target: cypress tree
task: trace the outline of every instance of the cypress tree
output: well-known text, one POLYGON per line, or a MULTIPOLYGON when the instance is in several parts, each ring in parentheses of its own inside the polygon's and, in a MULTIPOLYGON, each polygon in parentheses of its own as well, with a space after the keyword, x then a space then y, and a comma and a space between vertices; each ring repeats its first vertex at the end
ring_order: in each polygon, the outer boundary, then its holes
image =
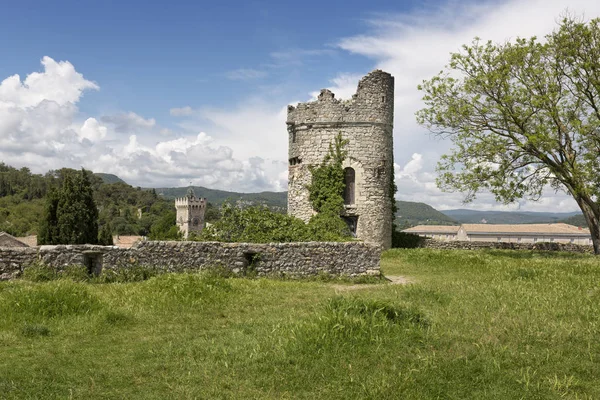
POLYGON ((99 237, 98 240, 98 244, 102 245, 111 246, 114 244, 113 240, 112 231, 111 227, 109 223, 105 223, 100 231, 99 237))
POLYGON ((81 172, 70 173, 65 176, 59 196, 56 214, 57 218, 58 238, 54 240, 54 244, 96 244, 98 241, 98 211, 93 198, 93 192, 89 178, 86 171, 82 168, 81 172))
POLYGON ((60 193, 56 190, 52 188, 46 193, 46 201, 43 218, 40 222, 39 231, 37 240, 39 245, 55 244, 58 239, 58 227, 57 210, 60 193))

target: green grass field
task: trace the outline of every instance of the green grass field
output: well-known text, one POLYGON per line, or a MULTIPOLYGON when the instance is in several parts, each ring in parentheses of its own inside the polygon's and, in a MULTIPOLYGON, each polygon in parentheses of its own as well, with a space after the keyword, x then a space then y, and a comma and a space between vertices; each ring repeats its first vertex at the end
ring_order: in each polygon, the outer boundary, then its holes
POLYGON ((206 274, 163 275, 133 283, 97 283, 54 280, 45 282, 17 281, 0 283, 0 398, 5 399, 321 399, 600 399, 600 259, 582 255, 495 251, 392 250, 383 255, 382 268, 385 274, 410 276, 414 283, 403 285, 227 278, 206 274))

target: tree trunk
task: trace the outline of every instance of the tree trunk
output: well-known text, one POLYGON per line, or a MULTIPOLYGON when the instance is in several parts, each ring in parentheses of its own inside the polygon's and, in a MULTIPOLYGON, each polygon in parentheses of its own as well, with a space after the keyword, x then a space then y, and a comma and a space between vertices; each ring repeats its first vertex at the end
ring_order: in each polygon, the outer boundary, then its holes
POLYGON ((584 216, 588 224, 591 236, 594 252, 595 255, 600 255, 600 212, 599 207, 595 207, 589 204, 590 202, 594 202, 590 199, 585 199, 580 197, 576 197, 576 200, 583 213, 584 216))

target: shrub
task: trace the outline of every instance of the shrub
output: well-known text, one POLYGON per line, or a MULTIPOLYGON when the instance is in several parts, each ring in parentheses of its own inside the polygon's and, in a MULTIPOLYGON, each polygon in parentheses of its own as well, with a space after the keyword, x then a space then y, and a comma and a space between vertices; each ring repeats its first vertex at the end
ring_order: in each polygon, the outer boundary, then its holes
POLYGON ((191 239, 203 241, 237 242, 260 243, 283 242, 328 241, 342 241, 351 239, 346 225, 340 217, 329 213, 321 213, 312 218, 308 224, 297 218, 284 214, 274 212, 263 206, 256 206, 244 208, 237 207, 231 203, 225 202, 221 208, 222 218, 210 226, 204 229, 200 235, 191 239))
POLYGON ((418 248, 422 244, 423 238, 415 234, 395 231, 393 231, 392 236, 392 248, 418 248))

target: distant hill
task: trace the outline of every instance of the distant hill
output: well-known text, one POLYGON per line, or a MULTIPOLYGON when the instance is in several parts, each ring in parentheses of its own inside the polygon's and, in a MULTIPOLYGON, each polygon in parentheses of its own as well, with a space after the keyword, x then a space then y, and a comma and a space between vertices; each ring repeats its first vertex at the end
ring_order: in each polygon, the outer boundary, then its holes
POLYGON ((583 214, 577 214, 565 219, 559 222, 563 222, 572 225, 580 227, 587 227, 588 225, 583 214))
POLYGON ((102 179, 104 183, 108 184, 117 183, 126 183, 126 182, 117 176, 113 174, 99 173, 94 173, 94 175, 102 179))
POLYGON ((461 223, 482 223, 482 221, 492 224, 519 224, 542 223, 548 223, 565 222, 564 220, 580 213, 576 212, 562 213, 540 212, 518 212, 496 211, 480 211, 464 209, 456 209, 454 210, 447 210, 441 211, 447 216, 461 223))
POLYGON ((396 223, 399 228, 409 227, 417 225, 458 225, 458 222, 454 219, 440 212, 427 204, 418 202, 398 201, 396 203, 398 210, 396 217, 396 223))
MULTIPOLYGON (((509 224, 550 223, 562 222, 578 226, 587 226, 584 217, 578 212, 562 213, 532 212, 479 211, 466 209, 459 209, 440 211, 424 203, 403 201, 396 201, 398 211, 396 215, 396 223, 399 228, 404 228, 419 225, 458 225, 462 223, 480 223, 484 220, 491 224, 509 224)), ((287 192, 274 192, 244 193, 219 190, 198 186, 192 186, 196 196, 205 198, 214 205, 218 206, 227 200, 250 205, 265 205, 274 210, 284 212, 287 208, 287 192)), ((179 197, 184 197, 189 187, 179 187, 177 188, 155 188, 156 193, 165 200, 172 200, 179 197)), ((125 183, 122 179, 112 174, 94 173, 106 183, 125 183)))
MULTIPOLYGON (((199 186, 193 186, 192 188, 197 197, 204 197, 211 203, 217 206, 226 200, 241 201, 250 205, 257 205, 262 204, 272 208, 284 210, 287 209, 287 192, 272 192, 246 193, 232 192, 206 188, 199 186)), ((158 195, 166 199, 173 199, 185 196, 189 187, 180 187, 178 188, 155 188, 158 195)))

